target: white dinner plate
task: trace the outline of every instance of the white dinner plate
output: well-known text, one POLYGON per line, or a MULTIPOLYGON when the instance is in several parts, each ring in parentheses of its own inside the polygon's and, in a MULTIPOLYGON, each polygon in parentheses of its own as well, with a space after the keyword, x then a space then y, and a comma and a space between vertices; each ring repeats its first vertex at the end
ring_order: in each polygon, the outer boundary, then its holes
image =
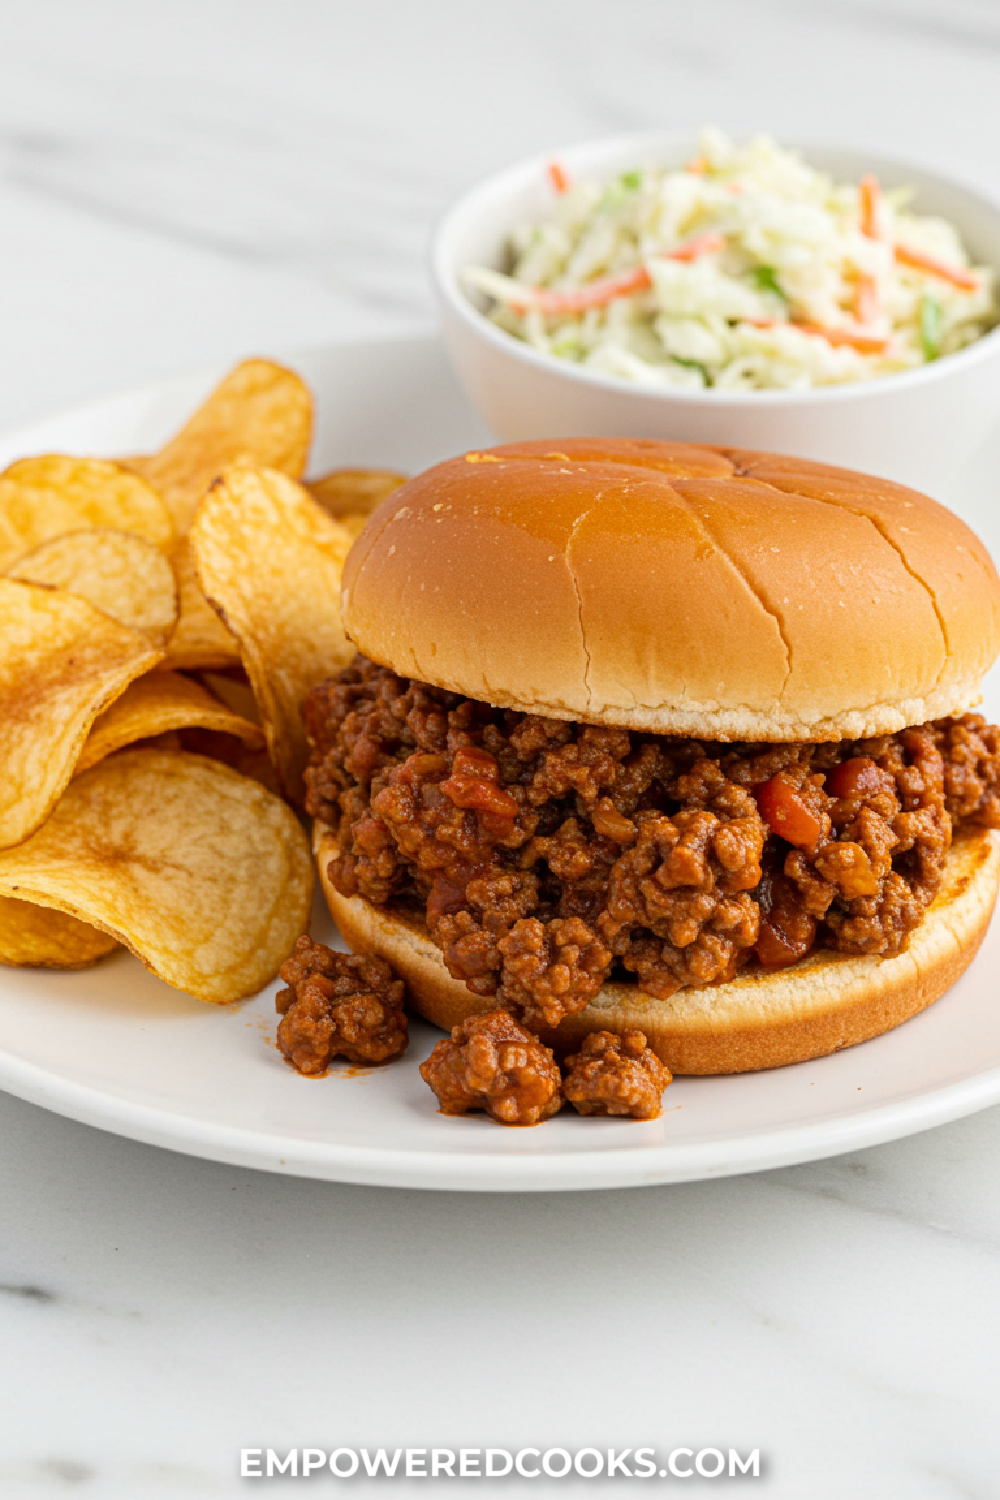
MULTIPOLYGON (((499 1190, 598 1188, 696 1179, 789 1164, 878 1143, 954 1119, 1000 1100, 1000 924, 993 925, 979 958, 951 992, 927 1011, 885 1036, 814 1062, 751 1075, 677 1079, 665 1095, 663 1116, 654 1122, 588 1120, 568 1112, 534 1129, 504 1129, 482 1116, 442 1118, 416 1069, 440 1033, 416 1022, 406 1058, 382 1069, 333 1068, 323 1080, 306 1080, 288 1069, 275 1047, 274 986, 240 1006, 216 1009, 170 989, 123 951, 88 972, 70 973, 0 969, 0 1087, 61 1114, 139 1140, 216 1160, 318 1178, 425 1188, 499 1190)), ((414 340, 326 348, 294 359, 316 394, 319 423, 313 465, 370 464, 414 469, 489 439, 454 385, 437 342, 414 340)), ((24 428, 0 441, 0 465, 31 452, 63 450, 109 455, 155 447, 211 387, 215 374, 114 397, 24 428)), ((993 526, 990 480, 999 467, 996 451, 974 457, 948 497, 987 538, 993 526)), ((322 941, 336 940, 330 919, 318 903, 312 931, 322 941)))

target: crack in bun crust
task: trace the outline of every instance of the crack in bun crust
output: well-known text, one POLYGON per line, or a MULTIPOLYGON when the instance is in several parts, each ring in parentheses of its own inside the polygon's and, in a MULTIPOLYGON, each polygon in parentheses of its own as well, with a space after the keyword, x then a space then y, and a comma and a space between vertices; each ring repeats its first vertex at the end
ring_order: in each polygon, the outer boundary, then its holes
MULTIPOLYGON (((743 450, 611 438, 526 442, 458 456, 413 478, 385 501, 358 538, 344 568, 342 602, 345 631, 363 654, 394 672, 492 705, 559 719, 721 742, 789 742, 867 739, 963 712, 978 700, 981 679, 1000 651, 1000 580, 985 548, 959 518, 927 497, 889 481, 801 459, 743 450)), ((886 1032, 929 1005, 957 981, 982 942, 1000 887, 1000 831, 959 833, 947 858, 942 887, 903 951, 892 957, 853 957, 823 948, 783 970, 745 969, 726 985, 683 989, 660 1001, 635 984, 607 983, 587 1008, 540 1035, 560 1056, 573 1051, 591 1030, 640 1030, 674 1074, 740 1073, 818 1057, 886 1032)), ((351 948, 385 956, 404 975, 418 1013, 445 1029, 494 1004, 451 976, 423 921, 407 911, 340 895, 326 876, 336 835, 317 822, 314 843, 330 911, 351 948)))
POLYGON ((394 491, 370 520, 349 555, 343 578, 343 616, 348 635, 364 654, 394 671, 489 703, 560 718, 721 740, 820 740, 869 737, 962 711, 976 701, 979 683, 1000 649, 1000 581, 984 547, 961 520, 926 496, 887 481, 794 458, 665 442, 567 439, 508 445, 442 462, 394 491))

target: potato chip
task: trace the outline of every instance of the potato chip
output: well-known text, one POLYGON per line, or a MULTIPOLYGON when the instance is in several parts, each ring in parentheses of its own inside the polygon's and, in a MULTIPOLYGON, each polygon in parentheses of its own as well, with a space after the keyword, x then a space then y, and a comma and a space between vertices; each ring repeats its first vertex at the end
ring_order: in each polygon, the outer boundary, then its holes
POLYGON ((307 749, 299 705, 308 690, 353 657, 341 625, 339 606, 340 574, 351 541, 343 529, 314 502, 301 486, 274 470, 234 465, 217 481, 199 510, 190 539, 202 588, 222 614, 237 639, 260 712, 271 755, 285 794, 300 802, 307 749))
POLYGON ((160 547, 170 544, 174 527, 162 499, 144 480, 121 465, 103 460, 46 455, 17 461, 0 476, 0 572, 6 572, 20 556, 52 537, 93 527, 113 528, 140 536, 160 547))
POLYGON ((255 782, 201 756, 139 748, 111 756, 73 780, 46 823, 25 844, 0 852, 0 893, 62 910, 109 933, 128 947, 160 978, 198 998, 223 1004, 253 994, 271 980, 309 920, 314 870, 306 836, 293 811, 255 782))
POLYGON ((0 849, 26 838, 49 813, 69 779, 93 721, 133 680, 158 662, 163 654, 142 634, 118 623, 76 595, 0 578, 0 792, 0 849))
POLYGON ((361 515, 367 518, 386 496, 405 482, 408 476, 398 471, 361 468, 343 468, 333 470, 318 478, 306 481, 305 486, 320 505, 334 518, 342 522, 348 517, 354 519, 361 515))
POLYGON ((115 938, 63 912, 8 897, 0 897, 0 964, 22 967, 82 968, 93 964, 119 946, 115 938))
POLYGON ((127 460, 131 468, 149 482, 164 499, 180 533, 186 532, 208 487, 224 467, 240 459, 270 466, 298 478, 304 470, 312 432, 312 397, 307 387, 296 373, 268 360, 253 359, 242 362, 228 375, 176 435, 155 455, 127 460))
POLYGON ((178 588, 179 614, 176 627, 167 644, 164 667, 185 670, 241 666, 241 657, 237 642, 205 598, 195 571, 194 561, 187 537, 179 541, 171 557, 178 588))
MULTIPOLYGON (((266 747, 251 747, 230 734, 194 727, 176 731, 174 748, 216 760, 245 776, 251 777, 276 795, 282 795, 277 776, 266 747)), ((170 737, 166 735, 145 743, 165 748, 170 737)))
POLYGON ((82 772, 108 755, 124 747, 171 731, 194 727, 234 736, 256 752, 264 748, 265 738, 262 730, 215 699, 199 684, 174 672, 157 671, 133 681, 125 691, 94 723, 77 764, 77 773, 82 772))
POLYGON ((243 745, 232 759, 225 762, 244 776, 251 777, 278 797, 282 795, 276 771, 266 748, 257 750, 243 745))
POLYGON ((162 645, 178 620, 177 587, 173 570, 163 551, 147 539, 123 531, 95 528, 51 538, 17 560, 7 576, 23 581, 66 590, 84 598, 111 617, 147 635, 155 644, 162 645))
POLYGON ((163 750, 180 751, 185 748, 179 731, 167 731, 160 735, 151 737, 142 742, 142 748, 154 748, 163 750))
POLYGON ((206 688, 230 708, 234 712, 256 724, 260 723, 259 713, 253 692, 245 673, 241 669, 238 673, 233 671, 222 672, 208 671, 200 673, 200 679, 206 688))
POLYGON ((362 532, 369 518, 367 514, 359 512, 351 512, 340 518, 340 522, 351 539, 352 544, 362 532))
POLYGON ((345 468, 332 471, 316 479, 305 482, 305 486, 320 505, 344 527, 353 542, 363 529, 370 515, 383 499, 406 481, 407 476, 397 471, 370 469, 349 469, 345 468))

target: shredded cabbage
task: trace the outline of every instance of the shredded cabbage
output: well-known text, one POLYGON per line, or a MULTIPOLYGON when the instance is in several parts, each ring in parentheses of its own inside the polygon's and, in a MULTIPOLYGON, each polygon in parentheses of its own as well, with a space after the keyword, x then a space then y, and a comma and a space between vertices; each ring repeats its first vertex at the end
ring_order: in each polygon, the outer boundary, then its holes
POLYGON ((837 183, 764 135, 737 147, 721 131, 703 131, 696 160, 680 170, 637 166, 610 182, 580 181, 554 197, 551 216, 543 224, 518 226, 511 237, 509 273, 477 267, 465 272, 466 285, 492 300, 488 316, 501 328, 538 350, 640 385, 673 390, 799 389, 863 380, 907 369, 959 350, 988 331, 997 320, 994 270, 972 266, 958 232, 948 221, 909 212, 910 190, 877 191, 877 233, 865 219, 861 185, 837 183), (898 246, 923 263, 920 267, 900 261, 898 246))

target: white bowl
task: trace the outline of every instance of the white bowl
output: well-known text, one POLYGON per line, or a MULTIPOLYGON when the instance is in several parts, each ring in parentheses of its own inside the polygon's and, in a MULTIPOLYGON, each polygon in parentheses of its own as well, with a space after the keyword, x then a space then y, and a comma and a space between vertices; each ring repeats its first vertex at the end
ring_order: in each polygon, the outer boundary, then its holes
MULTIPOLYGON (((556 158, 574 178, 608 178, 629 167, 680 164, 697 152, 693 137, 644 135, 576 145, 543 154, 496 174, 462 197, 439 224, 432 247, 432 274, 448 350, 465 393, 499 439, 507 441, 565 436, 635 436, 729 444, 785 452, 875 473, 927 490, 946 489, 951 472, 985 437, 1000 416, 1000 327, 961 351, 917 369, 854 384, 792 392, 655 392, 537 351, 493 325, 460 281, 469 266, 499 266, 508 234, 517 224, 545 218, 552 200, 546 166, 556 158)), ((805 147, 806 161, 847 182, 873 170, 885 186, 912 185, 918 212, 943 215, 957 226, 975 262, 1000 267, 1000 207, 971 189, 910 163, 858 150, 805 147)))

